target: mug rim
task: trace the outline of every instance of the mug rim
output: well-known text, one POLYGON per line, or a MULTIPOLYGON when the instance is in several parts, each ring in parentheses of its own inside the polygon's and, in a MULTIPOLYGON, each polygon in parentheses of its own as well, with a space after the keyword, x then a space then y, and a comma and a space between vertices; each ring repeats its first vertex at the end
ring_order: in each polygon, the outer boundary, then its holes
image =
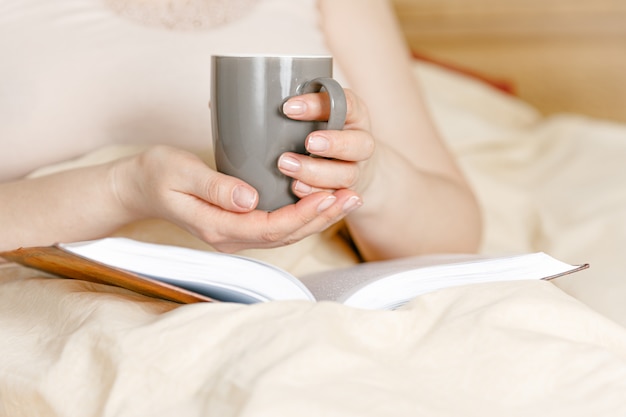
POLYGON ((273 59, 332 59, 332 55, 320 54, 271 54, 253 53, 247 54, 227 53, 222 54, 213 54, 211 58, 234 58, 247 59, 252 58, 273 59))

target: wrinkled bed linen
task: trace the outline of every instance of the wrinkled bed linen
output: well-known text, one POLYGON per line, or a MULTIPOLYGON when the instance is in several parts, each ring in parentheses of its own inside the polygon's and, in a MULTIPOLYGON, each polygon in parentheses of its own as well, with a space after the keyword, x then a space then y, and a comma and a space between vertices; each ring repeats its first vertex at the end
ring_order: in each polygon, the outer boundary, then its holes
MULTIPOLYGON (((485 236, 482 253, 494 254, 543 250, 570 263, 590 262, 590 270, 554 281, 489 284, 449 289, 421 296, 398 312, 361 311, 330 303, 280 302, 249 306, 226 304, 178 305, 95 284, 54 278, 11 264, 0 264, 0 416, 285 416, 550 416, 626 416, 626 285, 623 256, 626 245, 626 128, 618 124, 571 115, 544 118, 526 104, 465 78, 425 64, 416 67, 437 124, 475 189, 485 213, 485 236)), ((321 235, 279 251, 250 253, 297 273, 355 263, 346 246, 321 235)), ((134 224, 120 233, 140 239, 202 248, 202 244, 164 223, 134 224)), ((63 168, 110 159, 135 150, 116 146, 68 163, 63 168)))
POLYGON ((0 306, 0 338, 2 415, 11 416, 171 416, 322 416, 462 416, 626 416, 626 330, 590 309, 547 282, 521 282, 479 285, 445 290, 420 297, 401 310, 392 312, 358 310, 331 303, 279 302, 251 306, 206 303, 181 306, 105 286, 77 281, 42 277, 36 272, 12 266, 1 269, 3 302, 0 306))
POLYGON ((559 114, 543 117, 528 104, 512 96, 498 93, 482 84, 434 66, 423 64, 414 68, 420 78, 432 113, 443 136, 458 159, 476 193, 484 213, 484 237, 481 252, 491 255, 524 252, 544 251, 571 264, 590 263, 591 269, 556 283, 561 288, 601 313, 626 326, 626 200, 626 125, 573 114, 559 114))

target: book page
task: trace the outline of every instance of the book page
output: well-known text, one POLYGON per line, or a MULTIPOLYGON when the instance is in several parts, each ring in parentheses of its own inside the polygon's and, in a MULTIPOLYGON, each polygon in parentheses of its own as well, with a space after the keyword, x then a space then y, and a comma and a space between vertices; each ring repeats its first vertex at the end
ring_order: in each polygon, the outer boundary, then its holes
POLYGON ((249 258, 238 256, 165 245, 152 244, 124 238, 109 238, 93 241, 57 245, 64 250, 115 268, 125 270, 190 290, 221 301, 249 303, 276 300, 298 299, 313 300, 313 296, 303 284, 289 273, 272 265, 249 258))
POLYGON ((162 297, 178 302, 223 301, 250 303, 277 300, 331 300, 355 307, 371 309, 394 309, 419 295, 439 289, 468 284, 501 281, 549 279, 587 268, 587 264, 575 266, 556 260, 543 252, 496 258, 473 255, 438 255, 407 258, 381 262, 370 262, 350 267, 303 276, 300 281, 282 269, 251 258, 173 246, 153 244, 122 238, 108 238, 94 241, 63 244, 40 248, 26 248, 3 253, 9 259, 58 275, 124 287, 147 295, 162 297))
POLYGON ((439 289, 476 283, 521 280, 532 280, 547 279, 588 267, 585 265, 581 267, 569 265, 540 252, 515 256, 495 258, 473 255, 444 255, 426 256, 379 262, 371 262, 344 269, 324 272, 302 277, 301 281, 307 286, 318 300, 332 300, 356 307, 372 309, 394 309, 419 295, 439 289))
POLYGON ((341 302, 346 299, 347 295, 362 287, 387 276, 392 275, 408 270, 444 264, 451 264, 473 260, 483 259, 478 255, 429 255, 378 262, 368 262, 345 268, 310 274, 300 277, 300 279, 318 301, 324 300, 337 301, 341 302))

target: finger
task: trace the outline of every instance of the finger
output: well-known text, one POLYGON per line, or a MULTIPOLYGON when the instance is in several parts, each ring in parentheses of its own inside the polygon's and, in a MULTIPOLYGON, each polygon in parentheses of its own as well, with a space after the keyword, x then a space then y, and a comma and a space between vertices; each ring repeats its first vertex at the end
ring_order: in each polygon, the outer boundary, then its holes
POLYGON ((256 248, 269 248, 287 245, 298 241, 312 234, 320 232, 341 219, 348 213, 343 210, 352 210, 360 205, 360 199, 354 192, 344 191, 334 195, 327 193, 318 193, 307 197, 292 205, 287 206, 270 213, 258 210, 247 213, 235 213, 223 211, 205 204, 202 210, 197 211, 195 215, 196 221, 189 222, 193 227, 188 229, 195 235, 211 244, 215 249, 225 252, 233 252, 245 249, 256 248), (218 222, 212 221, 207 227, 202 227, 202 223, 196 220, 200 218, 219 218, 218 222))
POLYGON ((218 173, 214 173, 214 175, 207 177, 203 183, 199 180, 197 186, 198 196, 209 203, 229 211, 238 212, 247 212, 253 210, 258 203, 258 192, 252 187, 246 183, 233 177, 218 173))
POLYGON ((303 198, 314 193, 323 192, 334 193, 338 189, 328 188, 322 188, 313 186, 304 182, 300 180, 294 180, 291 186, 292 192, 299 198, 303 198))
POLYGON ((333 131, 322 130, 313 132, 306 137, 305 146, 308 152, 314 155, 354 162, 363 161, 369 159, 372 155, 375 149, 375 141, 371 134, 367 131, 357 130, 351 130, 333 131))
MULTIPOLYGON (((333 195, 335 196, 336 200, 322 211, 317 210, 317 215, 306 222, 299 228, 284 238, 284 242, 294 243, 312 234, 321 232, 342 219, 347 215, 358 208, 362 205, 362 201, 359 195, 352 191, 344 189, 336 191, 333 195)), ((298 205, 307 201, 307 196, 291 207, 296 210, 297 215, 301 216, 309 209, 298 205)), ((317 193, 324 195, 327 193, 317 193)), ((309 197, 315 196, 315 194, 309 197)))
POLYGON ((344 217, 350 212, 361 205, 361 199, 355 192, 348 190, 340 190, 331 195, 325 192, 316 193, 299 200, 296 204, 287 206, 268 214, 268 220, 265 237, 267 243, 271 244, 279 239, 281 244, 290 244, 300 240, 307 236, 324 230, 344 217))
POLYGON ((180 173, 185 177, 179 182, 186 186, 178 188, 178 191, 192 195, 206 202, 229 211, 238 212, 247 212, 253 210, 258 203, 258 192, 252 187, 245 182, 237 178, 220 173, 212 170, 200 160, 192 160, 186 165, 186 169, 180 173))
MULTIPOLYGON (((282 111, 286 116, 296 120, 327 121, 330 114, 330 101, 326 92, 319 93, 311 93, 293 97, 287 100, 283 105, 282 111)), ((355 129, 369 129, 369 115, 366 107, 362 101, 349 89, 344 89, 346 97, 347 105, 346 126, 355 129)))
POLYGON ((235 213, 222 210, 215 206, 196 199, 184 219, 189 225, 196 226, 194 233, 219 249, 228 251, 246 248, 254 248, 279 246, 285 237, 304 226, 335 203, 337 198, 330 193, 318 193, 300 201, 295 204, 289 205, 269 213, 265 211, 257 210, 246 213, 235 213))
MULTIPOLYGON (((318 189, 333 189, 352 188, 356 183, 359 177, 359 167, 357 163, 333 159, 315 158, 310 157, 293 153, 284 153, 279 159, 278 166, 282 173, 288 176, 318 189)), ((300 193, 305 193, 306 189, 300 189, 300 193)))
POLYGON ((319 93, 309 93, 293 97, 284 102, 282 110, 284 115, 295 120, 322 121, 328 120, 330 112, 330 101, 327 92, 321 92, 319 93))

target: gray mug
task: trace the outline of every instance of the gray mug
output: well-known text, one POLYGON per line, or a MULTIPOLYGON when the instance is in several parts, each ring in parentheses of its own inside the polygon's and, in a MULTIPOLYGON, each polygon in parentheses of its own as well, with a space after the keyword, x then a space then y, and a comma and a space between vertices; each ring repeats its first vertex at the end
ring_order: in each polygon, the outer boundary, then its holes
POLYGON ((243 56, 221 55, 212 57, 211 96, 211 112, 214 148, 217 171, 240 178, 255 188, 259 193, 258 209, 271 211, 298 201, 291 190, 292 179, 278 171, 277 162, 281 154, 287 151, 306 154, 305 141, 308 134, 319 129, 341 130, 345 122, 347 106, 343 88, 332 78, 332 58, 328 56, 243 56), (283 104, 290 97, 306 93, 316 92, 324 89, 330 98, 330 116, 327 123, 291 120, 281 112, 283 104))

